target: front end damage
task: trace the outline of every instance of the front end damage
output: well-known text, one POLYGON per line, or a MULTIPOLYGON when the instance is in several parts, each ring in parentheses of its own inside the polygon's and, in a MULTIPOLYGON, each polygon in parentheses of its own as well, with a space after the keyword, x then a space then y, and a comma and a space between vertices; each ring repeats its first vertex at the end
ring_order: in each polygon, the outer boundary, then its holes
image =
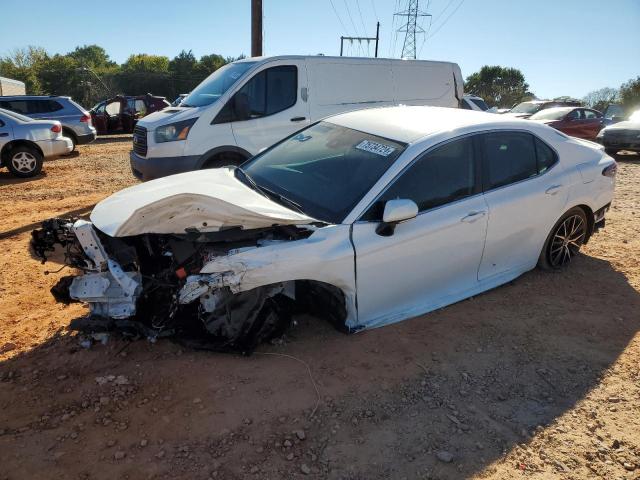
POLYGON ((120 237, 105 234, 88 221, 58 218, 45 221, 41 229, 32 231, 32 249, 43 262, 59 254, 61 245, 65 265, 81 270, 81 274, 62 277, 50 291, 59 302, 80 302, 88 304, 91 313, 86 317, 74 320, 69 327, 84 333, 116 331, 146 338, 172 337, 196 348, 249 353, 259 344, 283 334, 292 323, 292 315, 299 310, 311 310, 328 319, 341 330, 348 330, 347 322, 352 306, 339 287, 303 279, 283 280, 275 274, 273 284, 264 279, 253 284, 244 278, 250 270, 259 268, 244 261, 242 253, 307 239, 320 227, 312 225, 284 225, 250 229, 232 228, 209 232, 188 229, 184 234, 165 234, 149 233, 120 237))

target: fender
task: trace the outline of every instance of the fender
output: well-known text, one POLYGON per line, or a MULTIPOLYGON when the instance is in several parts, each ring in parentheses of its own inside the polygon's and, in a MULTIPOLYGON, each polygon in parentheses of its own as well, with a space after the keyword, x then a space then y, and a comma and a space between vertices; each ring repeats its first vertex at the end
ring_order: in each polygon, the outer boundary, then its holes
POLYGON ((253 156, 251 153, 237 146, 231 145, 224 145, 212 149, 201 155, 196 165, 196 169, 202 169, 203 165, 208 161, 215 156, 219 154, 228 152, 238 154, 242 156, 247 160, 253 156))

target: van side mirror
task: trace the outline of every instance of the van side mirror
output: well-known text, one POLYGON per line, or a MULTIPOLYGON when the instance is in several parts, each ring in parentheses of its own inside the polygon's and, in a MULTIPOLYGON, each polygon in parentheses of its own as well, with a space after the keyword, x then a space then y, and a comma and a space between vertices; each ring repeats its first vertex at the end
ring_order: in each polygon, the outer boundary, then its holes
POLYGON ((378 226, 376 229, 376 234, 383 236, 390 236, 394 233, 396 225, 399 223, 416 217, 418 213, 418 206, 413 200, 407 199, 395 199, 393 200, 389 200, 385 203, 382 222, 378 226))

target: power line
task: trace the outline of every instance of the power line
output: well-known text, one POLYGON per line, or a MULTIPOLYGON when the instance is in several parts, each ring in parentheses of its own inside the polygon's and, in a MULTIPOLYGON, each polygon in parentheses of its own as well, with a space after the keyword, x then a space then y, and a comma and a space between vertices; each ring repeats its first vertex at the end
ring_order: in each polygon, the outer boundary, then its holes
POLYGON ((353 27, 356 34, 356 36, 360 36, 360 35, 356 26, 354 22, 349 8, 346 0, 343 0, 345 6, 351 23, 353 27))
POLYGON ((363 34, 366 34, 366 31, 367 29, 364 22, 361 9, 360 10, 359 0, 356 0, 356 3, 359 15, 363 29, 363 34))
POLYGON ((402 50, 401 58, 406 59, 416 59, 416 36, 425 32, 421 25, 418 25, 417 19, 420 17, 432 16, 425 12, 422 12, 419 8, 419 0, 408 0, 407 9, 403 11, 395 13, 396 16, 402 17, 406 17, 406 24, 397 30, 399 32, 405 33, 405 37, 402 50))
POLYGON ((338 20, 342 27, 343 31, 343 32, 348 34, 348 32, 345 26, 334 5, 333 0, 329 0, 335 14, 338 20))
POLYGON ((375 1, 373 0, 371 0, 371 3, 373 11, 377 21, 379 21, 379 17, 377 13, 377 11, 375 5, 375 1))
POLYGON ((465 0, 461 0, 459 4, 457 6, 442 23, 438 27, 428 38, 431 38, 437 34, 438 32, 448 21, 457 11, 462 5, 463 4, 465 0))

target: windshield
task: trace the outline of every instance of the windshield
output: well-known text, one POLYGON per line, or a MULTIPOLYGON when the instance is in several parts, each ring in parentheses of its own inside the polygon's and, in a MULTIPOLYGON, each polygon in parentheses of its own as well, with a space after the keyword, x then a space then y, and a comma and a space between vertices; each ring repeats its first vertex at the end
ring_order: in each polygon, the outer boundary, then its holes
POLYGON ((212 104, 230 88, 249 69, 257 62, 240 62, 225 65, 217 70, 201 83, 188 95, 184 99, 180 105, 184 107, 198 107, 212 104))
POLYGON ((543 104, 528 102, 522 102, 514 107, 511 111, 513 113, 521 113, 532 114, 537 112, 542 109, 543 104))
POLYGON ((485 111, 489 109, 488 105, 487 105, 483 99, 475 98, 470 98, 471 101, 483 111, 485 111))
POLYGON ((29 117, 23 115, 10 110, 2 109, 0 107, 0 113, 1 113, 18 120, 22 122, 29 122, 33 121, 33 119, 29 117))
POLYGON ((559 120, 565 117, 569 112, 573 110, 572 108, 553 108, 549 109, 545 109, 531 116, 529 120, 559 120))
POLYGON ((306 215, 330 223, 340 223, 405 149, 406 145, 398 142, 326 122, 320 122, 289 138, 242 166, 243 170, 257 186, 283 198, 287 207, 295 203, 306 215))

